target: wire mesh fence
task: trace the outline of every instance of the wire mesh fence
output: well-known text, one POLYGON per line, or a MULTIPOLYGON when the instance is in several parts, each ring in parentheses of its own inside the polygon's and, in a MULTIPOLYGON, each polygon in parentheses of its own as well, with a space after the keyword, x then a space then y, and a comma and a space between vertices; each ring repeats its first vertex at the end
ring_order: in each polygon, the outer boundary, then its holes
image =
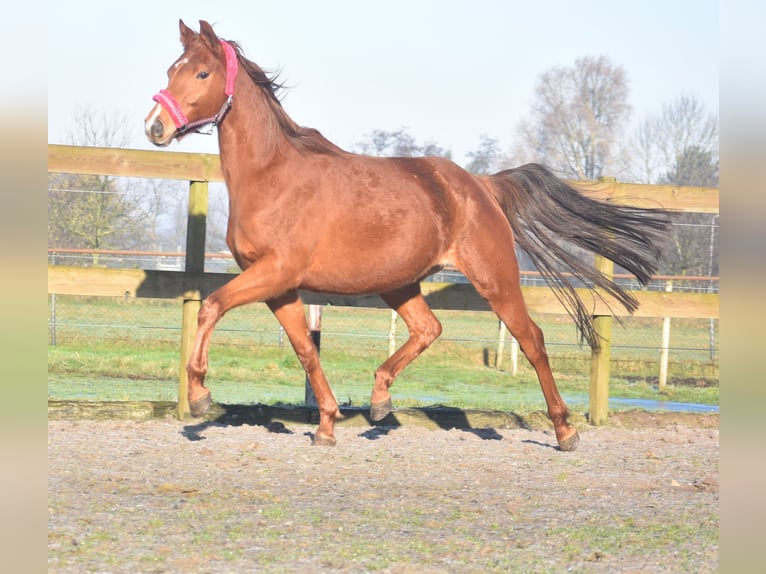
MULTIPOLYGON (((166 300, 49 295, 48 344, 72 349, 105 346, 120 346, 127 353, 146 346, 178 348, 181 336, 181 305, 178 301, 166 300)), ((392 317, 392 310, 327 306, 323 308, 321 345, 323 352, 341 352, 350 355, 372 357, 383 362, 392 348, 401 345, 407 338, 406 325, 392 317)), ((443 324, 443 333, 428 352, 448 356, 458 356, 484 367, 511 370, 512 354, 516 352, 510 339, 505 339, 496 316, 492 312, 436 310, 435 314, 443 324)), ((697 380, 718 383, 719 345, 718 320, 694 319, 670 319, 668 382, 697 380)), ((663 318, 625 318, 613 327, 611 359, 613 377, 654 380, 659 376, 663 329, 663 318)), ((283 349, 287 355, 293 352, 279 324, 264 304, 252 304, 230 311, 218 324, 214 336, 215 346, 241 350, 242 360, 257 359, 260 350, 283 349)), ((543 330, 552 367, 559 373, 588 379, 590 366, 590 349, 580 344, 576 327, 568 315, 533 315, 543 330)), ((518 351, 518 374, 531 374, 531 368, 518 351)))

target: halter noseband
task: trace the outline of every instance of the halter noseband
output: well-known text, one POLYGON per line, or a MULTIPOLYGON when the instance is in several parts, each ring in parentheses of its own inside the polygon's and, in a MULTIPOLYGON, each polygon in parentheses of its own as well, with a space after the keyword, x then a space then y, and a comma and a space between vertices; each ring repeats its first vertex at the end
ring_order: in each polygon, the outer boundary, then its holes
POLYGON ((219 40, 224 50, 226 62, 226 79, 225 94, 227 98, 223 105, 215 116, 190 122, 182 111, 178 102, 167 90, 161 89, 159 93, 153 96, 153 100, 159 103, 170 115, 176 127, 176 133, 174 137, 180 137, 191 131, 208 134, 212 133, 213 128, 219 125, 230 109, 233 101, 234 82, 238 71, 237 57, 234 48, 224 40, 219 40), (201 132, 200 127, 211 124, 210 130, 206 132, 201 132))

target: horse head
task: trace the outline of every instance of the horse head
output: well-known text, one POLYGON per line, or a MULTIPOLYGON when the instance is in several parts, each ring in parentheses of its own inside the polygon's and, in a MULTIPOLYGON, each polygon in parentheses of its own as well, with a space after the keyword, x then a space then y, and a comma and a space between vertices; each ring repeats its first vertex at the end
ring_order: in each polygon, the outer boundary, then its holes
POLYGON ((168 86, 153 97, 155 105, 145 120, 145 131, 149 141, 158 146, 164 146, 192 131, 199 132, 202 126, 217 126, 229 111, 232 103, 234 83, 238 67, 236 51, 230 44, 218 38, 208 22, 200 20, 200 32, 196 33, 179 20, 180 37, 184 52, 168 69, 168 86))

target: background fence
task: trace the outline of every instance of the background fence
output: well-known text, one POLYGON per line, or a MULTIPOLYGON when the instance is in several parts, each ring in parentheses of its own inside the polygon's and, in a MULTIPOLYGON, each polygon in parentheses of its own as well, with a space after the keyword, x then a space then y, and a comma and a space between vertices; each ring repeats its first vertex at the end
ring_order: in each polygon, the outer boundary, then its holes
MULTIPOLYGON (((113 344, 135 345, 144 343, 176 345, 180 337, 179 302, 161 299, 142 300, 131 297, 88 297, 50 294, 49 299, 49 343, 79 346, 113 344)), ((718 319, 671 319, 667 342, 669 384, 699 381, 717 384, 719 376, 718 319)), ((509 339, 503 339, 496 316, 488 311, 439 310, 437 315, 444 325, 444 331, 434 348, 457 346, 487 366, 513 370, 515 350, 509 339)), ((613 330, 611 360, 613 376, 655 382, 660 378, 665 319, 661 317, 623 317, 621 326, 613 330)), ((378 309, 329 306, 323 311, 322 344, 325 349, 368 352, 377 357, 386 357, 391 347, 391 311, 378 309)), ((280 326, 265 305, 254 304, 227 314, 216 329, 215 344, 244 349, 249 353, 258 353, 258 347, 280 348, 292 353, 280 326)), ((62 249, 50 249, 48 256, 50 265, 92 267, 95 255, 100 267, 110 268, 184 271, 185 253, 62 249)), ((590 349, 579 344, 576 326, 568 315, 532 313, 543 328, 552 363, 558 372, 588 379, 590 366, 590 349)), ((655 277, 645 290, 664 291, 671 282, 674 292, 719 293, 718 277, 655 277)), ((230 255, 206 254, 205 271, 222 272, 237 266, 230 255)), ((444 270, 428 279, 435 283, 465 283, 466 279, 456 270, 444 270)), ((538 272, 523 272, 522 284, 526 286, 546 286, 538 272)), ((631 275, 615 278, 629 289, 639 287, 631 275)), ((406 336, 406 329, 399 323, 394 336, 400 345, 406 336)), ((532 371, 522 356, 517 365, 521 375, 532 371)))
MULTIPOLYGON (((234 262, 222 253, 204 258, 207 181, 221 181, 220 168, 216 155, 151 152, 49 145, 49 168, 51 172, 180 179, 190 181, 188 207, 187 252, 77 250, 49 248, 49 337, 52 345, 70 344, 83 348, 102 345, 174 345, 189 339, 189 331, 196 327, 196 310, 203 295, 229 279, 234 262)), ((634 293, 642 303, 637 316, 620 318, 626 329, 614 328, 606 359, 619 377, 659 378, 661 357, 667 355, 669 381, 693 378, 718 381, 718 278, 681 278, 674 279, 673 294, 666 294, 669 278, 658 278, 648 287, 634 293)), ((497 321, 457 272, 446 270, 431 278, 435 289, 423 289, 444 325, 444 333, 429 353, 465 353, 478 363, 490 368, 515 351, 513 345, 501 346, 502 332, 497 321)), ((369 298, 306 296, 306 303, 326 305, 321 348, 366 353, 381 362, 390 350, 391 311, 369 298)), ((594 356, 579 344, 574 325, 535 273, 524 274, 523 290, 532 314, 543 328, 554 369, 565 376, 591 377, 591 399, 594 395, 594 356)), ((640 206, 662 206, 688 212, 718 213, 718 193, 716 189, 622 184, 606 179, 591 190, 600 198, 640 206)), ((262 304, 234 311, 221 321, 214 339, 216 346, 247 347, 250 354, 259 347, 280 349, 286 345, 278 324, 262 304)), ((179 414, 183 415, 185 373, 179 368, 179 414)), ((612 311, 593 298, 594 315, 608 318, 612 311)), ((521 360, 519 371, 530 368, 521 360)), ((403 342, 405 333, 395 335, 403 342)))

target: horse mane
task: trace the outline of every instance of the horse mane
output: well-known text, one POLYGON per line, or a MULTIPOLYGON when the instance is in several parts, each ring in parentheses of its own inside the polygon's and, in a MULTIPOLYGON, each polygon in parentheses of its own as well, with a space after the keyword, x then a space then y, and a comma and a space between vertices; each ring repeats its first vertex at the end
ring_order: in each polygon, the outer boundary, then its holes
POLYGON ((325 138, 318 130, 298 125, 285 111, 277 92, 285 89, 285 85, 277 80, 278 74, 269 75, 258 65, 245 57, 240 46, 236 42, 226 41, 235 49, 241 66, 254 83, 258 87, 264 92, 267 101, 281 131, 291 145, 302 154, 312 153, 336 155, 342 152, 340 148, 325 138))

